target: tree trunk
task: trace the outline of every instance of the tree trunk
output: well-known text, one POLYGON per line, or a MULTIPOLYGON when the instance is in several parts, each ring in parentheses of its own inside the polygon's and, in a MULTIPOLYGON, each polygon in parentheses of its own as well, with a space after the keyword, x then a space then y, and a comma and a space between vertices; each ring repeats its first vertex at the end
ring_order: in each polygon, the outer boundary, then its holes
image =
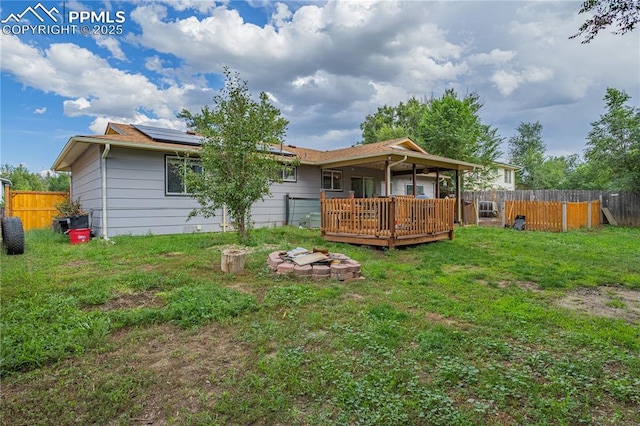
POLYGON ((244 268, 246 255, 245 251, 234 249, 230 249, 222 251, 221 262, 221 268, 223 272, 232 273, 236 273, 241 272, 244 268))

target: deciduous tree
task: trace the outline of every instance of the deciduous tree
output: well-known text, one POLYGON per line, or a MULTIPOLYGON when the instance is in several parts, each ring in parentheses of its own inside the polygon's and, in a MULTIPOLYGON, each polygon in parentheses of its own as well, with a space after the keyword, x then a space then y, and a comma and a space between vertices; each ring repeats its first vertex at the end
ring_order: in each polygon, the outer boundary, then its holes
POLYGON ((509 148, 509 162, 520 167, 520 169, 516 174, 516 184, 519 188, 526 189, 542 189, 543 185, 543 167, 545 160, 545 155, 546 147, 542 140, 542 125, 538 122, 521 122, 517 128, 518 134, 509 138, 508 142, 509 148))
POLYGON ((583 2, 578 14, 589 13, 594 14, 582 24, 577 33, 569 38, 575 38, 584 36, 582 43, 589 43, 602 30, 613 25, 617 29, 612 33, 617 34, 624 34, 633 30, 640 20, 640 0, 588 0, 583 2))
POLYGON ((360 126, 363 132, 363 143, 371 143, 398 137, 409 137, 429 153, 487 166, 483 169, 476 171, 475 176, 468 178, 480 182, 487 179, 491 172, 494 162, 500 155, 499 146, 502 141, 495 128, 482 123, 478 112, 482 106, 477 94, 472 93, 460 100, 454 90, 446 90, 442 97, 420 101, 414 97, 396 107, 386 106, 380 107, 376 113, 368 116, 360 126))
POLYGON ((596 164, 599 169, 606 171, 611 178, 611 186, 615 189, 622 189, 640 191, 640 109, 627 105, 631 97, 624 91, 613 88, 608 88, 604 99, 607 110, 598 121, 592 123, 592 129, 588 135, 587 147, 585 154, 587 162, 596 164))
POLYGON ((213 99, 213 107, 204 106, 199 113, 194 114, 184 109, 178 116, 185 119, 189 128, 204 136, 200 157, 202 164, 202 173, 197 173, 190 169, 186 170, 187 187, 201 206, 190 213, 190 217, 200 214, 209 217, 214 216, 224 205, 228 208, 241 240, 245 240, 252 223, 250 214, 252 205, 270 194, 270 187, 273 182, 281 181, 280 172, 285 166, 275 153, 270 152, 270 147, 284 142, 288 121, 282 117, 280 112, 270 101, 266 92, 260 92, 258 102, 252 99, 245 81, 241 80, 238 73, 233 73, 225 67, 225 85, 213 99))

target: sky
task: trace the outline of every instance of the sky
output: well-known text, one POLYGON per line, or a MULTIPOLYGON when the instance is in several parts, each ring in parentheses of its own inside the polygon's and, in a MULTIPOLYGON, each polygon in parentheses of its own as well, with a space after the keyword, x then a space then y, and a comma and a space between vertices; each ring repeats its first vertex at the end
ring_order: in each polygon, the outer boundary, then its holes
POLYGON ((360 123, 382 105, 396 105, 413 96, 422 99, 440 96, 451 87, 462 97, 475 91, 483 104, 479 116, 504 138, 502 160, 508 160, 508 140, 521 122, 541 122, 548 155, 582 154, 590 127, 605 111, 603 98, 609 86, 628 92, 633 107, 640 103, 640 30, 620 36, 604 30, 590 44, 581 44, 579 39, 570 39, 587 17, 578 15, 581 1, 333 1, 327 2, 215 1, 1 1, 0 6, 1 33, 0 38, 0 164, 24 165, 34 173, 49 169, 69 138, 75 135, 103 134, 109 121, 184 129, 186 124, 175 116, 184 108, 194 112, 211 103, 223 83, 223 66, 238 72, 254 96, 263 90, 290 123, 285 143, 324 150, 351 146, 361 140, 360 123))

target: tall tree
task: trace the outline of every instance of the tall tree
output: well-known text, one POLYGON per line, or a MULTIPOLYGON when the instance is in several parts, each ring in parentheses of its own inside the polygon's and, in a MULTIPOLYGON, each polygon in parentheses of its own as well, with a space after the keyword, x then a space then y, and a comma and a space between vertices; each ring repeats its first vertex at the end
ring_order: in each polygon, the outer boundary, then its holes
POLYGON ((576 154, 565 156, 552 156, 545 159, 541 167, 541 182, 540 189, 557 189, 561 190, 566 189, 572 189, 573 181, 572 183, 571 177, 575 171, 579 164, 579 156, 576 154))
POLYGON ((362 143, 367 144, 402 137, 408 137, 420 144, 421 141, 418 133, 418 129, 420 120, 427 108, 426 103, 420 102, 417 98, 412 97, 405 103, 401 102, 395 107, 385 105, 381 107, 373 114, 369 114, 360 125, 362 132, 362 143))
POLYGON ((592 129, 588 135, 587 148, 585 152, 587 162, 596 164, 599 169, 606 170, 611 178, 610 185, 616 189, 622 189, 640 191, 640 109, 627 105, 631 97, 624 91, 613 88, 608 88, 604 99, 607 111, 598 121, 592 123, 592 129))
POLYGON ((519 166, 520 170, 516 174, 516 185, 521 188, 528 189, 542 189, 543 185, 543 165, 545 161, 545 155, 546 147, 542 140, 542 125, 538 122, 533 123, 529 122, 521 122, 517 128, 518 134, 509 138, 508 142, 509 148, 509 159, 510 163, 519 166))
POLYGON ((66 173, 55 173, 48 171, 44 174, 31 172, 22 164, 18 166, 13 166, 5 163, 0 169, 0 177, 7 179, 11 181, 13 190, 42 191, 59 191, 64 192, 69 191, 70 184, 69 175, 66 173))
POLYGON ((482 105, 477 94, 473 93, 460 100, 453 90, 446 90, 442 97, 419 101, 415 96, 395 107, 387 106, 380 107, 376 113, 368 116, 360 126, 363 132, 363 143, 370 143, 400 137, 409 137, 430 153, 486 166, 469 177, 477 185, 488 178, 492 171, 493 163, 500 155, 499 146, 503 139, 497 135, 497 130, 488 125, 483 124, 479 116, 479 111, 482 105))
POLYGON ((484 165, 490 165, 500 155, 499 146, 502 140, 497 134, 497 130, 482 123, 479 114, 482 104, 477 93, 472 93, 460 100, 453 89, 447 89, 441 98, 431 98, 427 103, 428 108, 422 116, 419 125, 419 134, 424 148, 431 153, 455 159, 472 162, 484 165))
POLYGON ((640 0, 586 0, 582 4, 579 14, 588 13, 594 14, 582 24, 577 33, 569 38, 575 38, 584 36, 582 43, 589 43, 602 30, 612 25, 616 26, 615 34, 624 34, 633 30, 640 21, 640 0))
POLYGON ((185 119, 189 128, 205 136, 200 154, 202 165, 202 173, 197 173, 186 167, 187 187, 201 206, 190 213, 190 217, 201 214, 207 217, 214 216, 219 209, 226 205, 235 224, 241 240, 245 240, 252 225, 250 213, 252 205, 270 194, 270 187, 273 182, 281 181, 280 173, 285 165, 274 155, 269 152, 269 145, 284 143, 288 121, 282 117, 280 111, 272 105, 264 91, 259 94, 259 101, 254 101, 249 92, 246 81, 241 80, 238 73, 233 73, 224 67, 225 85, 213 99, 213 107, 205 106, 196 115, 185 109, 178 116, 185 119))

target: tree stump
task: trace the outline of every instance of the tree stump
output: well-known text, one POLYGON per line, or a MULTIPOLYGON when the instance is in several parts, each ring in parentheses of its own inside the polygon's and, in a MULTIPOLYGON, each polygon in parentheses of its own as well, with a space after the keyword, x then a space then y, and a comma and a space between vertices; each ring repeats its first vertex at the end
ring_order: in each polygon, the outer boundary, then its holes
POLYGON ((221 262, 221 268, 223 272, 232 273, 237 273, 243 270, 245 265, 246 251, 239 250, 235 249, 230 249, 222 251, 221 262))

